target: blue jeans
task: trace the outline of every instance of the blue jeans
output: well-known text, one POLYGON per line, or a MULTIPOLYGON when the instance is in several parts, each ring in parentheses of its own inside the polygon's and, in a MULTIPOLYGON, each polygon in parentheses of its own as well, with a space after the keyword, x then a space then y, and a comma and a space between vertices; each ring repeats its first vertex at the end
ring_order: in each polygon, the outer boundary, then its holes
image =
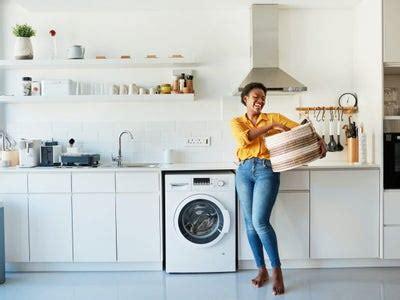
POLYGON ((276 235, 274 230, 269 221, 272 209, 277 197, 280 181, 280 173, 275 173, 272 171, 270 161, 265 159, 251 158, 241 162, 236 173, 236 188, 241 206, 245 222, 248 240, 254 256, 256 264, 258 268, 265 267, 265 263, 263 251, 263 245, 268 255, 272 268, 281 267, 276 235))

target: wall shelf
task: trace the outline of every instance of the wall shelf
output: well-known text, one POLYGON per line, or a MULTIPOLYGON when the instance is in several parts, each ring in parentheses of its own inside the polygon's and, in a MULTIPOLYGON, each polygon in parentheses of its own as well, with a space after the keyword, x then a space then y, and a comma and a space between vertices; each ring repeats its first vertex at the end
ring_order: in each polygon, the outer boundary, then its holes
POLYGON ((400 116, 384 116, 384 120, 400 120, 400 116))
POLYGON ((87 102, 94 103, 124 103, 147 102, 163 102, 174 101, 187 102, 194 101, 194 94, 157 94, 155 95, 82 95, 60 96, 0 96, 0 103, 9 104, 43 103, 83 103, 87 102))
POLYGON ((52 69, 75 68, 88 68, 86 69, 95 68, 186 68, 194 67, 198 64, 183 58, 144 58, 142 59, 54 59, 56 60, 46 59, 20 60, 0 60, 0 69, 12 70, 17 69, 52 69))

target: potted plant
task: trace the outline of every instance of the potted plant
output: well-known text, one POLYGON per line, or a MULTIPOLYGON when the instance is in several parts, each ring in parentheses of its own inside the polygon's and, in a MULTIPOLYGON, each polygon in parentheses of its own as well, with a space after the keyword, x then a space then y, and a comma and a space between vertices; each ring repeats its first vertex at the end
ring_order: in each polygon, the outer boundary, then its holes
POLYGON ((35 36, 35 31, 32 27, 27 24, 16 24, 13 28, 13 33, 16 37, 16 40, 14 54, 16 59, 33 59, 33 53, 32 44, 30 38, 30 37, 35 36))

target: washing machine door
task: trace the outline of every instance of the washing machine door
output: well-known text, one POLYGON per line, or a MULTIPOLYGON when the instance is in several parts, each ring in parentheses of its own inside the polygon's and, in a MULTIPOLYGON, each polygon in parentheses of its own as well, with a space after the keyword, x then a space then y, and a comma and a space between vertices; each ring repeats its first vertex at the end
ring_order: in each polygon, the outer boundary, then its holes
POLYGON ((230 218, 229 213, 217 199, 209 195, 201 194, 196 194, 184 199, 178 206, 175 212, 174 220, 175 230, 178 237, 181 241, 192 246, 199 247, 209 247, 219 242, 229 230, 230 224, 230 218))

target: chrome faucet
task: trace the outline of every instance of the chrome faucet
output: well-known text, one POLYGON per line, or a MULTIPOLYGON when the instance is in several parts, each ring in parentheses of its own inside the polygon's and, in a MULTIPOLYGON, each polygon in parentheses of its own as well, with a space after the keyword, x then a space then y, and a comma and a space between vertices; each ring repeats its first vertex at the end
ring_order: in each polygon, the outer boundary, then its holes
POLYGON ((130 131, 126 130, 120 133, 118 143, 118 156, 116 157, 112 157, 112 158, 113 161, 117 161, 117 166, 120 167, 122 166, 122 156, 121 143, 121 139, 124 134, 128 134, 132 140, 134 139, 133 135, 130 131))

